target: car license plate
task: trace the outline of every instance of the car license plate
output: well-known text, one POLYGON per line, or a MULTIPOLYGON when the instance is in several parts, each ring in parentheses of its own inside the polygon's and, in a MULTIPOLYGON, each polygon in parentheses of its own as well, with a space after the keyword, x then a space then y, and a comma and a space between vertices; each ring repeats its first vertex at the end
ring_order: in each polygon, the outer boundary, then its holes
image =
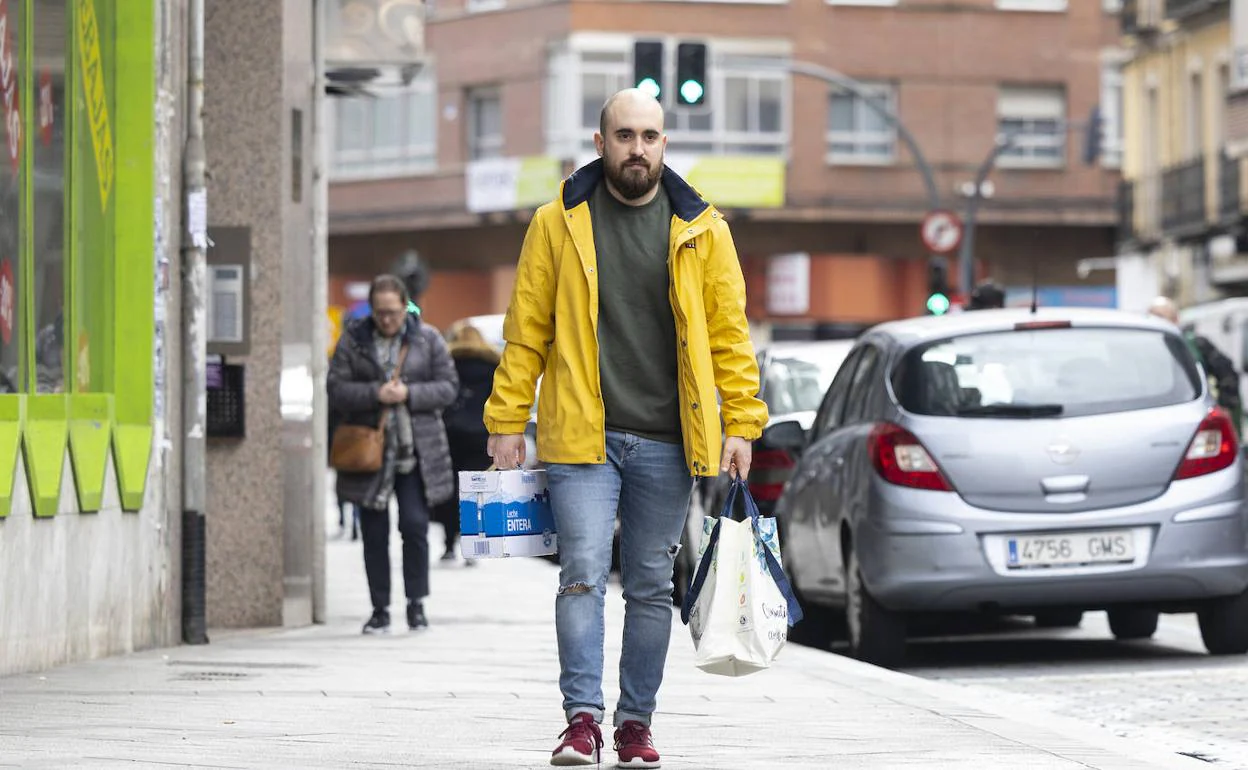
POLYGON ((1098 531, 1057 533, 1044 533, 1006 538, 1006 566, 1012 569, 1130 562, 1135 560, 1134 536, 1131 530, 1098 531))

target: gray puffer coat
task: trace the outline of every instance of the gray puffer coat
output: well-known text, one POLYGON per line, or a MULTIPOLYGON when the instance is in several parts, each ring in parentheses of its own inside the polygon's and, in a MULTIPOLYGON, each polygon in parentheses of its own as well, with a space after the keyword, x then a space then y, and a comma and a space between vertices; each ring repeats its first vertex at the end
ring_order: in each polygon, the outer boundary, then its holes
MULTIPOLYGON (((416 316, 408 315, 402 333, 409 348, 400 379, 408 386, 407 406, 412 418, 414 447, 428 505, 433 506, 448 500, 455 494, 448 440, 440 411, 455 401, 458 389, 458 379, 455 367, 444 340, 437 330, 422 323, 416 316)), ((339 425, 352 424, 376 427, 380 421, 382 404, 377 400, 380 387, 386 378, 375 349, 373 318, 367 317, 350 321, 343 331, 334 352, 327 377, 329 408, 340 414, 339 425)), ((381 471, 373 473, 337 473, 338 500, 361 505, 373 495, 382 475, 381 471)))

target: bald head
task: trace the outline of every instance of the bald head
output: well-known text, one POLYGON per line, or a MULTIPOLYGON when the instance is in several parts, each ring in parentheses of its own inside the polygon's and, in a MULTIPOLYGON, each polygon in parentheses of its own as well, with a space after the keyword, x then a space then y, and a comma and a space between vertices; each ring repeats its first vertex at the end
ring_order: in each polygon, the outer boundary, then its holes
POLYGON ((619 91, 607 100, 600 115, 600 131, 594 138, 596 148, 602 158, 604 177, 608 191, 619 200, 629 205, 644 205, 654 198, 664 169, 664 154, 667 138, 664 132, 664 109, 655 98, 638 89, 633 88, 619 91))
POLYGON ((1149 314, 1162 318, 1176 325, 1179 323, 1179 317, 1178 308, 1172 300, 1163 296, 1159 296, 1152 301, 1149 308, 1149 314))
POLYGON ((663 130, 664 114, 662 106, 654 97, 637 88, 629 88, 617 92, 606 100, 600 114, 600 133, 606 137, 619 126, 628 122, 628 118, 636 117, 643 120, 650 125, 656 125, 659 131, 663 130))

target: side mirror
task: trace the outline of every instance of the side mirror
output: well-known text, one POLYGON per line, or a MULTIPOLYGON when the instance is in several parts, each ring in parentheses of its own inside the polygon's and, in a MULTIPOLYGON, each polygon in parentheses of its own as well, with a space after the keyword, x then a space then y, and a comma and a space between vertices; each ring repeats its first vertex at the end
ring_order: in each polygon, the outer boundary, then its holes
POLYGON ((787 420, 773 425, 764 430, 762 437, 763 443, 770 447, 785 450, 796 453, 804 449, 807 441, 806 432, 797 421, 787 420))

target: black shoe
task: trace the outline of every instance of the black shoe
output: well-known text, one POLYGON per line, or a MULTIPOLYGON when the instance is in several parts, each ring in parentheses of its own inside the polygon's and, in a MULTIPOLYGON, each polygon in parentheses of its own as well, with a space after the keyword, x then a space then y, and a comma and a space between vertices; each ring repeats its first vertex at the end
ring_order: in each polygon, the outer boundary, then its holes
POLYGON ((421 602, 417 601, 408 602, 407 609, 407 619, 410 630, 415 630, 429 625, 422 606, 421 602))
POLYGON ((375 609, 372 615, 363 627, 362 634, 386 634, 390 632, 390 616, 388 610, 382 609, 375 609))
POLYGON ((448 547, 444 553, 441 557, 441 561, 445 562, 456 561, 456 555, 453 547, 448 547))

